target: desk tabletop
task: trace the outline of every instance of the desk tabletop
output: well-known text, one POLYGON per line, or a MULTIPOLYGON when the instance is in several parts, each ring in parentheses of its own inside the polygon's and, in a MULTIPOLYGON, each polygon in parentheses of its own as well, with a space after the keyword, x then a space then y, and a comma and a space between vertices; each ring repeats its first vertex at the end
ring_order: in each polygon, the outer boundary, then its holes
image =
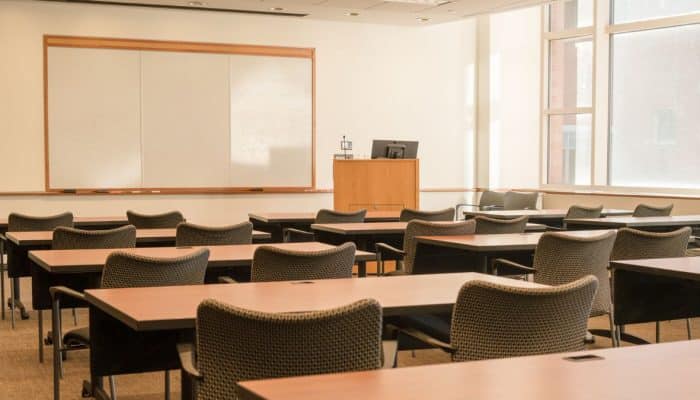
POLYGON ((88 302, 135 330, 185 329, 194 327, 197 307, 204 299, 213 299, 247 309, 265 312, 293 312, 316 311, 337 307, 367 298, 374 298, 382 305, 384 315, 398 315, 410 312, 449 312, 457 297, 460 288, 465 282, 478 279, 521 287, 543 287, 534 283, 475 273, 460 273, 456 274, 412 275, 386 278, 357 278, 302 281, 268 282, 165 287, 110 289, 93 289, 85 291, 88 302))
MULTIPOLYGON (((527 216, 532 218, 545 219, 564 219, 568 211, 567 209, 529 209, 527 210, 494 210, 472 211, 464 211, 464 215, 469 216, 483 216, 495 218, 517 218, 523 216, 527 216)), ((603 209, 601 215, 606 216, 613 216, 630 215, 634 212, 632 210, 616 209, 603 209)))
POLYGON ((680 257, 676 258, 669 258, 649 259, 635 260, 611 261, 611 270, 620 269, 643 273, 673 277, 698 281, 700 281, 700 257, 680 257))
MULTIPOLYGON (((84 227, 107 225, 124 225, 128 224, 127 216, 105 216, 101 217, 74 217, 74 225, 79 228, 84 227)), ((7 229, 8 225, 8 218, 0 218, 0 229, 7 229)))
POLYGON ((614 228, 625 227, 651 227, 700 225, 700 215, 680 215, 678 216, 645 217, 619 216, 615 217, 576 219, 565 219, 568 224, 597 226, 614 228))
MULTIPOLYGON (((101 272, 108 256, 115 251, 123 251, 133 254, 154 257, 179 257, 191 253, 196 247, 146 247, 145 248, 111 249, 48 250, 35 250, 29 252, 29 258, 42 268, 51 273, 78 273, 101 272)), ((335 247, 327 244, 316 242, 296 243, 258 244, 216 246, 205 246, 210 249, 209 267, 226 266, 248 266, 252 262, 253 254, 259 246, 267 245, 292 250, 315 251, 323 250, 335 247)), ((375 254, 358 250, 355 256, 356 261, 375 261, 375 254)))
MULTIPOLYGON (((6 232, 7 239, 19 246, 42 245, 47 245, 51 244, 53 236, 53 231, 30 231, 26 232, 6 232)), ((176 228, 164 228, 162 229, 137 229, 136 234, 137 243, 160 242, 170 240, 174 241, 176 236, 176 228)), ((253 238, 258 240, 267 239, 271 237, 270 233, 253 230, 253 238)))
POLYGON ((242 399, 293 400, 316 400, 320 399, 351 400, 359 399, 372 400, 398 399, 415 400, 437 398, 444 400, 459 400, 468 399, 491 400, 515 399, 524 400, 561 400, 621 399, 652 400, 664 399, 687 400, 700 398, 700 384, 696 377, 697 366, 700 361, 700 341, 687 341, 563 354, 558 354, 391 369, 241 382, 242 399), (603 359, 573 362, 565 357, 596 355, 603 359))
MULTIPOLYGON (((490 234, 470 235, 448 236, 420 236, 416 238, 419 243, 421 243, 477 252, 510 251, 533 250, 535 249, 543 233, 539 232, 526 233, 508 234, 490 234)), ((597 230, 585 231, 574 231, 560 232, 567 235, 579 237, 593 237, 605 234, 607 230, 597 230)))
MULTIPOLYGON (((249 213, 249 218, 257 220, 266 223, 291 223, 310 224, 315 222, 316 212, 260 212, 258 213, 249 213)), ((398 221, 400 213, 400 211, 378 211, 368 211, 364 220, 368 222, 398 221)))
MULTIPOLYGON (((310 229, 344 235, 368 235, 391 234, 404 234, 408 222, 364 222, 362 223, 342 223, 320 224, 312 224, 310 229)), ((547 229, 546 225, 530 223, 526 225, 526 231, 531 232, 541 232, 547 229)), ((453 221, 447 222, 436 222, 447 224, 453 223, 453 221)))

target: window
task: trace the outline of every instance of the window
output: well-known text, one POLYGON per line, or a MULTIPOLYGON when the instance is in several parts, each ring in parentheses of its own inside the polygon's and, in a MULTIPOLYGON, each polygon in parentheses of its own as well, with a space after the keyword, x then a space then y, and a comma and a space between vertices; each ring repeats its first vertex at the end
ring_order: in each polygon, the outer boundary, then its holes
POLYGON ((691 14, 700 11, 700 0, 613 0, 612 14, 612 21, 616 24, 654 19, 691 14))
MULTIPOLYGON (((700 158, 697 153, 700 148, 700 24, 681 26, 621 33, 612 36, 612 55, 611 59, 612 77, 610 104, 609 185, 620 186, 675 188, 700 188, 700 158)), ((646 4, 663 2, 644 1, 646 4)), ((676 0, 667 3, 684 2, 676 0)), ((693 1, 699 6, 700 1, 693 1)))
POLYGON ((593 124, 593 54, 594 50, 593 33, 593 0, 569 0, 555 2, 548 6, 546 45, 548 58, 548 70, 547 100, 544 114, 548 145, 547 184, 586 185, 591 184, 591 151, 593 124))

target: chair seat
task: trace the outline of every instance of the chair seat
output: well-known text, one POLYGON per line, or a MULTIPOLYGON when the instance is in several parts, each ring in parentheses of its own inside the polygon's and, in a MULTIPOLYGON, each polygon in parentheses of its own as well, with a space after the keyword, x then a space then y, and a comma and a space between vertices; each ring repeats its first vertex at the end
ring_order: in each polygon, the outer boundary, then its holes
POLYGON ((90 342, 89 330, 88 326, 71 330, 64 334, 63 340, 65 345, 70 347, 77 346, 88 346, 90 342))

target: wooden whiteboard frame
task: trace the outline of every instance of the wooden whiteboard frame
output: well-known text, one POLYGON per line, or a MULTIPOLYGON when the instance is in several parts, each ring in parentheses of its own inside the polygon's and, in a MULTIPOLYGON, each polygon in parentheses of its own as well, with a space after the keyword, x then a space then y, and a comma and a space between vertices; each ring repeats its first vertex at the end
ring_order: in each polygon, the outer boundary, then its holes
POLYGON ((316 87, 315 48, 307 48, 211 43, 167 41, 110 38, 45 35, 43 40, 44 132, 45 191, 51 193, 78 193, 93 194, 97 193, 124 194, 216 194, 243 193, 303 193, 316 191, 316 175, 315 171, 316 157, 316 87), (219 187, 189 188, 185 187, 171 188, 91 188, 74 190, 50 188, 48 96, 48 47, 60 47, 79 48, 179 52, 268 56, 302 58, 310 59, 312 69, 311 74, 312 91, 311 186, 307 187, 219 187))

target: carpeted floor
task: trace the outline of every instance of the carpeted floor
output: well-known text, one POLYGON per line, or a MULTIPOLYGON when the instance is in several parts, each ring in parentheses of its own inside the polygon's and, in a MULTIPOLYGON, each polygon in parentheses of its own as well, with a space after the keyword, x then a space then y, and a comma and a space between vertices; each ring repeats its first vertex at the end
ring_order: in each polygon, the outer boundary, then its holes
MULTIPOLYGON (((38 362, 36 313, 32 312, 31 319, 22 321, 17 317, 16 328, 12 331, 8 315, 6 320, 0 322, 0 400, 37 400, 52 399, 52 356, 47 346, 43 365, 38 362)), ((151 374, 127 375, 116 377, 118 398, 125 400, 150 400, 163 398, 164 378, 162 372, 151 374)), ((62 381, 61 392, 62 399, 79 399, 82 381, 88 377, 88 351, 77 351, 71 353, 65 365, 65 375, 62 381)), ((449 362, 449 357, 437 350, 425 350, 415 352, 415 357, 409 352, 399 353, 399 367, 449 362)), ((662 322, 662 341, 686 340, 685 321, 662 322)), ((626 331, 649 340, 654 340, 654 324, 628 326, 626 331)), ((22 279, 22 295, 24 303, 30 307, 31 295, 30 279, 22 279)), ((173 371, 171 378, 172 398, 176 399, 179 394, 179 372, 173 371)), ((603 328, 607 327, 607 317, 591 319, 590 324, 591 328, 599 327, 603 328)), ((591 348, 610 347, 610 339, 598 338, 591 348)), ((79 310, 79 324, 87 324, 87 314, 85 310, 79 310)), ((72 319, 68 311, 64 311, 65 328, 72 327, 72 319)), ((693 319, 693 327, 700 335, 700 322, 693 319)), ((46 327, 50 326, 50 313, 45 312, 46 327)))

